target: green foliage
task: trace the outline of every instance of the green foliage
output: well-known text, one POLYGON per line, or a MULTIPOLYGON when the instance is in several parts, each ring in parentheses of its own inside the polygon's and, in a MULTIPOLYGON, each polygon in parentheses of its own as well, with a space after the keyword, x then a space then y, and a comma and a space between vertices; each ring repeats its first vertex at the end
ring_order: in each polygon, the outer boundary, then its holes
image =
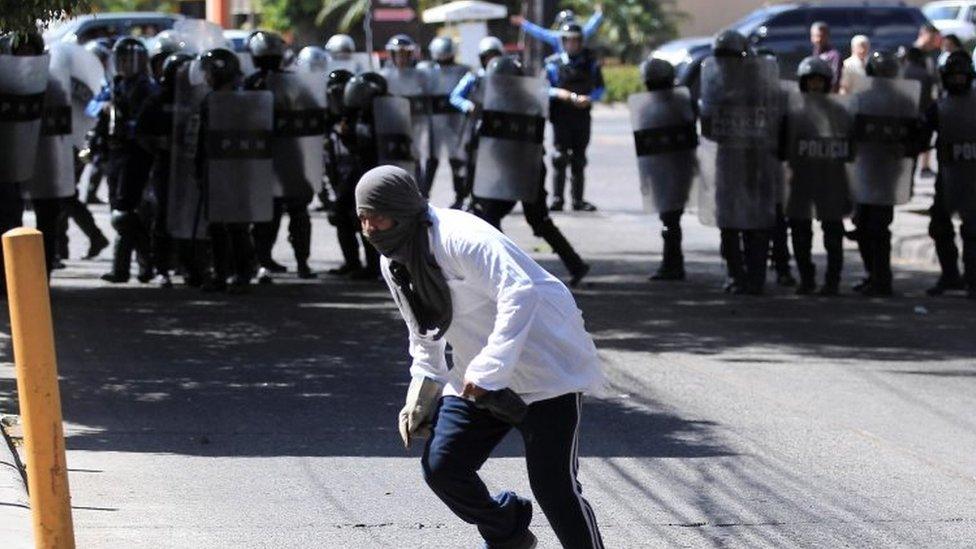
POLYGON ((156 11, 171 12, 176 10, 177 0, 89 0, 92 4, 96 11, 102 12, 121 11, 156 11))
MULTIPOLYGON (((605 18, 598 34, 597 43, 605 47, 622 61, 636 63, 648 52, 656 46, 678 36, 678 23, 687 16, 675 7, 676 0, 604 0, 602 4, 605 18)), ((591 14, 597 2, 590 0, 570 0, 562 3, 580 14, 591 14)))
POLYGON ((318 15, 323 7, 323 0, 262 0, 261 26, 284 33, 296 28, 314 26, 318 15))
POLYGON ((606 93, 603 100, 606 103, 612 103, 625 101, 630 94, 641 92, 646 90, 640 76, 638 67, 635 65, 614 65, 603 67, 603 72, 606 89, 606 93))
POLYGON ((347 32, 355 25, 361 23, 368 9, 370 4, 369 0, 321 0, 321 8, 317 15, 316 22, 321 25, 326 23, 335 21, 337 29, 341 32, 347 32))
POLYGON ((36 30, 38 21, 44 22, 72 14, 90 11, 91 5, 89 0, 0 0, 0 31, 7 32, 24 32, 36 30))

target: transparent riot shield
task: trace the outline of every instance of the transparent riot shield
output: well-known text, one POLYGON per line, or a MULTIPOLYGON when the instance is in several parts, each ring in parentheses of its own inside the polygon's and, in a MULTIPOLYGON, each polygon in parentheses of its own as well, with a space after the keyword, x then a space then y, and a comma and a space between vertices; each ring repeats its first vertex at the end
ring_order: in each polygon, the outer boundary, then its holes
POLYGON ((949 212, 958 212, 966 223, 976 223, 976 93, 971 92, 962 96, 947 95, 940 99, 938 105, 938 144, 939 174, 943 187, 943 203, 949 212))
POLYGON ((504 75, 490 75, 481 80, 485 90, 483 109, 479 131, 473 192, 476 197, 503 200, 533 202, 538 198, 540 171, 544 153, 543 144, 544 130, 548 107, 548 87, 545 81, 539 78, 504 75))
POLYGON ((852 158, 853 119, 849 111, 849 96, 821 93, 802 93, 797 90, 790 95, 785 150, 790 169, 785 206, 786 217, 797 219, 841 220, 850 213, 851 205, 847 164, 852 158))
POLYGON ((40 133, 45 93, 48 81, 49 56, 45 54, 40 56, 22 56, 0 55, 0 183, 24 182, 31 178, 35 169, 38 140, 40 133))
POLYGON ((177 74, 173 110, 173 130, 167 206, 167 232, 175 238, 189 240, 198 240, 206 238, 206 220, 204 216, 204 201, 202 191, 203 180, 198 172, 199 137, 203 102, 210 90, 206 84, 192 82, 190 75, 199 61, 193 61, 182 66, 177 74))
POLYGON ((58 65, 52 67, 44 100, 41 129, 36 160, 36 167, 32 177, 21 185, 22 196, 29 199, 50 199, 71 197, 76 193, 72 131, 72 109, 70 93, 71 77, 67 66, 58 65))
POLYGON ((415 159, 422 161, 428 157, 430 147, 429 143, 431 118, 430 113, 430 103, 427 96, 427 78, 424 71, 414 68, 399 69, 392 67, 387 67, 381 72, 387 81, 389 94, 407 99, 410 104, 412 148, 412 154, 415 159))
POLYGON ((464 159, 465 133, 465 115, 456 109, 450 102, 449 97, 457 85, 469 70, 467 66, 461 65, 452 65, 444 66, 434 65, 429 71, 428 79, 432 119, 431 128, 431 157, 440 157, 443 150, 447 149, 447 159, 464 159))
POLYGON ((373 102, 373 112, 375 136, 377 143, 377 153, 379 163, 399 166, 411 174, 415 174, 417 165, 413 152, 414 148, 411 131, 411 116, 410 101, 403 97, 384 96, 375 98, 373 102))
POLYGON ((264 222, 272 220, 273 186, 272 138, 274 110, 274 97, 268 91, 220 91, 210 93, 206 100, 206 123, 205 144, 207 159, 207 213, 209 222, 222 223, 241 223, 264 222))
POLYGON ((275 99, 275 115, 274 138, 272 142, 276 191, 276 195, 310 199, 321 182, 324 170, 323 157, 326 97, 325 93, 326 75, 320 72, 281 72, 269 74, 267 84, 275 99))
POLYGON ((640 178, 640 188, 646 212, 653 213, 674 211, 686 208, 698 167, 697 153, 698 141, 696 120, 689 90, 683 87, 673 89, 633 94, 627 99, 633 131, 640 178))
POLYGON ((920 82, 908 80, 866 77, 860 80, 861 86, 851 97, 850 110, 854 119, 854 159, 850 166, 852 192, 854 203, 890 206, 906 203, 910 198, 914 172, 914 142, 919 121, 918 105, 920 94, 920 82))
POLYGON ((775 222, 778 177, 775 160, 778 124, 777 120, 781 94, 776 61, 766 56, 741 58, 707 58, 702 66, 701 118, 703 141, 701 149, 702 184, 699 195, 699 218, 703 223, 729 229, 749 230, 770 228, 775 222))

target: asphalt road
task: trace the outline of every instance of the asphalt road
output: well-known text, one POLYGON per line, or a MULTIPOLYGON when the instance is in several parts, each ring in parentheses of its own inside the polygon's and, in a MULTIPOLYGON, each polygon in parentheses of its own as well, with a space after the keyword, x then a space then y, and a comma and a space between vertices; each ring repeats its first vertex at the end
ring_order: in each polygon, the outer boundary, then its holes
MULTIPOLYGON (((592 157, 590 198, 602 208, 597 214, 560 214, 556 220, 594 267, 591 283, 575 292, 612 382, 610 394, 584 404, 581 480, 610 547, 962 547, 976 540, 976 305, 957 296, 930 300, 922 292, 936 274, 920 264, 896 264, 897 299, 799 298, 780 288, 761 298, 728 296, 717 290, 722 281, 717 232, 685 216, 688 282, 653 284, 645 279, 660 257, 659 222, 641 213, 625 113, 599 113, 592 157)), ((94 262, 73 261, 55 277, 53 295, 78 547, 421 547, 479 547, 476 530, 453 517, 422 483, 417 450, 405 453, 396 434, 395 419, 407 385, 406 333, 384 286, 327 279, 307 283, 288 276, 245 297, 214 296, 179 288, 167 291, 137 284, 109 287, 93 279, 108 267, 107 258, 94 262)), ((483 470, 491 488, 529 490, 518 438, 509 438, 483 470)), ((554 272, 565 275, 551 253, 514 214, 504 228, 554 272)), ((315 217, 315 268, 335 266, 338 255, 329 225, 315 217)), ((0 366, 0 410, 11 411, 14 391, 11 366, 0 366)), ((542 547, 558 547, 544 516, 537 514, 532 524, 542 547)), ((440 177, 434 202, 449 203, 449 183, 440 177)), ((859 276, 859 260, 850 252, 846 283, 859 276)), ((282 235, 275 255, 287 263, 289 251, 282 235)), ((10 361, 9 339, 4 338, 3 356, 10 361)), ((75 256, 86 245, 74 238, 75 256)))

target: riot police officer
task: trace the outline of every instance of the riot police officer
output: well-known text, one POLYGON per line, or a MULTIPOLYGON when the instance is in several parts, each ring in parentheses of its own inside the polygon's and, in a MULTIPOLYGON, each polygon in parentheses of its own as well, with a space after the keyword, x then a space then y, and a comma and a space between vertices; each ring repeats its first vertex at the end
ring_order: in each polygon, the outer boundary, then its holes
POLYGON ((346 34, 335 34, 328 39, 324 47, 328 57, 328 64, 327 66, 329 71, 343 69, 348 71, 355 75, 367 70, 369 68, 354 56, 356 47, 353 38, 346 34))
POLYGON ((563 51, 546 58, 546 76, 551 86, 550 117, 554 134, 553 177, 554 197, 550 210, 561 211, 564 206, 566 172, 568 167, 571 174, 572 209, 579 211, 595 211, 595 207, 584 199, 585 184, 586 150, 590 140, 592 103, 600 100, 605 92, 602 71, 593 51, 584 47, 582 27, 574 22, 568 22, 560 28, 563 51))
POLYGON ((675 88, 675 69, 669 62, 658 58, 650 57, 640 65, 640 73, 648 93, 632 95, 628 101, 634 126, 634 132, 645 210, 658 213, 662 223, 663 255, 661 264, 650 280, 684 280, 685 274, 682 247, 682 233, 680 221, 689 197, 697 165, 696 154, 698 143, 695 109, 688 88, 675 88))
POLYGON ((113 46, 113 57, 116 74, 111 87, 111 100, 101 111, 99 123, 105 126, 109 149, 109 185, 113 227, 118 233, 115 241, 112 271, 102 276, 103 280, 113 283, 122 283, 129 281, 132 253, 136 253, 139 268, 138 281, 145 283, 153 278, 148 220, 139 214, 152 162, 152 155, 140 146, 135 138, 135 124, 147 100, 154 91, 154 85, 149 74, 148 51, 141 41, 129 36, 120 40, 113 46))
POLYGON ((427 70, 428 76, 432 120, 430 142, 431 149, 427 161, 424 166, 424 180, 421 184, 421 189, 425 189, 428 195, 439 165, 439 158, 443 149, 447 149, 449 165, 451 169, 455 198, 452 208, 460 209, 468 195, 464 171, 465 166, 463 140, 464 124, 464 117, 454 109, 450 102, 450 94, 469 70, 466 66, 455 63, 456 48, 454 42, 450 37, 440 36, 430 41, 429 50, 432 63, 427 70))
POLYGON ((851 207, 846 163, 851 155, 850 143, 853 121, 840 97, 830 94, 833 71, 828 63, 818 56, 811 56, 801 62, 797 70, 799 94, 791 94, 786 119, 784 150, 782 154, 790 164, 791 172, 785 209, 792 238, 793 249, 800 278, 796 293, 801 295, 813 293, 816 289, 816 268, 812 258, 813 229, 812 220, 814 213, 820 222, 827 256, 826 274, 819 295, 831 296, 838 294, 843 262, 844 217, 850 213, 851 207))
POLYGON ((851 96, 851 108, 855 123, 852 188, 855 205, 854 221, 857 228, 855 233, 867 275, 854 289, 868 296, 892 296, 891 247, 890 225, 893 220, 894 206, 909 201, 914 171, 914 157, 917 153, 920 89, 919 82, 899 78, 900 68, 897 58, 890 51, 880 50, 872 53, 866 68, 869 78, 864 88, 851 96))
POLYGON ((270 273, 282 273, 288 269, 271 258, 283 214, 287 212, 289 219, 289 241, 293 249, 299 278, 308 279, 316 277, 308 263, 311 246, 311 223, 308 207, 314 196, 314 184, 308 179, 309 175, 318 183, 322 174, 307 174, 303 170, 305 160, 299 139, 305 136, 320 137, 313 153, 321 159, 321 139, 324 134, 324 112, 297 108, 302 95, 313 95, 318 92, 324 95, 324 90, 308 90, 300 74, 282 71, 281 66, 286 47, 280 35, 267 31, 257 31, 248 37, 248 45, 257 71, 244 80, 244 90, 268 90, 275 94, 276 112, 276 134, 273 144, 276 174, 281 196, 275 198, 273 219, 268 223, 256 223, 252 231, 257 259, 261 269, 258 275, 259 281, 270 282, 270 273), (302 117, 296 120, 295 113, 302 117))
MULTIPOLYGON (((380 72, 386 81, 388 93, 393 96, 405 97, 410 103, 411 139, 411 155, 414 160, 419 160, 414 169, 417 182, 424 182, 422 167, 430 155, 430 148, 427 142, 430 138, 431 104, 428 98, 428 80, 426 71, 417 68, 418 46, 414 39, 405 34, 397 34, 388 40, 385 47, 388 57, 388 63, 380 72)), ((420 190, 425 193, 430 190, 425 187, 420 190)))
MULTIPOLYGON (((517 202, 510 197, 532 195, 532 199, 521 199, 523 214, 535 236, 544 238, 563 263, 570 275, 569 286, 577 286, 589 272, 591 267, 581 258, 550 217, 546 201, 544 150, 541 145, 541 133, 545 119, 538 118, 538 133, 528 140, 525 135, 501 137, 498 133, 514 126, 526 127, 523 123, 517 122, 515 117, 526 116, 525 104, 537 102, 528 91, 519 89, 510 110, 519 112, 510 118, 511 112, 493 111, 494 105, 483 104, 479 126, 478 148, 485 149, 486 140, 495 140, 490 149, 501 156, 486 157, 474 175, 472 212, 500 230, 502 221, 514 208, 517 202), (497 148, 499 137, 523 152, 538 147, 538 158, 532 158, 527 155, 513 160, 497 148), (479 194, 479 180, 484 180, 499 196, 504 195, 509 198, 491 198, 485 194, 479 194), (501 172, 501 177, 479 178, 479 172, 501 172), (518 162, 507 170, 499 163, 518 162), (485 116, 491 116, 491 123, 485 121, 485 116)), ((493 82, 491 77, 524 77, 524 70, 518 58, 507 56, 496 56, 487 65, 483 81, 486 91, 493 85, 522 86, 526 85, 511 81, 493 82)), ((533 110, 541 111, 546 98, 540 98, 533 110)), ((530 87, 536 88, 534 79, 526 79, 530 87)), ((476 158, 479 151, 472 151, 476 158)))
MULTIPOLYGON (((194 58, 187 53, 173 53, 163 61, 156 91, 148 98, 136 123, 135 132, 143 147, 153 154, 151 175, 154 212, 152 228, 152 253, 157 274, 156 283, 165 288, 171 287, 173 241, 167 229, 168 216, 169 184, 171 173, 171 152, 173 140, 174 107, 178 72, 194 58)), ((202 273, 186 241, 180 241, 178 247, 186 284, 197 288, 202 282, 202 273)))
POLYGON ((976 299, 976 93, 972 87, 975 77, 972 58, 962 50, 950 54, 942 59, 939 69, 945 95, 925 111, 923 143, 930 142, 931 131, 938 132, 938 137, 935 146, 938 155, 939 169, 935 185, 935 197, 930 212, 929 233, 933 239, 942 272, 935 286, 928 290, 929 295, 939 295, 951 290, 966 289, 969 299, 976 299), (963 244, 963 260, 965 279, 959 274, 959 258, 952 218, 953 213, 958 213, 963 221, 960 228, 963 244))
MULTIPOLYGON (((214 210, 222 205, 214 204, 212 172, 208 167, 208 157, 212 154, 207 145, 207 136, 210 131, 211 102, 205 101, 201 109, 197 159, 197 175, 199 180, 204 181, 205 208, 209 222, 208 229, 211 241, 213 262, 213 277, 202 286, 205 291, 227 291, 231 293, 246 293, 254 272, 254 246, 249 229, 250 222, 235 221, 231 222, 214 221, 214 210)), ((239 58, 232 52, 221 47, 207 51, 200 56, 200 64, 208 84, 214 92, 240 90, 242 77, 239 58)))

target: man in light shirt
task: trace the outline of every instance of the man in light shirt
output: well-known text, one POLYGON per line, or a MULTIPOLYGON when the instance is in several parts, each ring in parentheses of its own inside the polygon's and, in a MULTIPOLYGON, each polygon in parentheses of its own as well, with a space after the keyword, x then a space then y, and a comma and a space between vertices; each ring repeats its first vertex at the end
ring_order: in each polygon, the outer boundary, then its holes
POLYGON ((853 92, 857 79, 866 77, 866 66, 869 55, 871 51, 871 44, 869 38, 864 35, 855 35, 851 41, 851 54, 843 63, 840 87, 840 93, 845 94, 853 92))
POLYGON ((487 548, 532 548, 537 540, 529 530, 533 504, 509 490, 492 497, 477 472, 512 427, 519 430, 525 442, 527 469, 533 493, 564 548, 598 548, 603 546, 592 508, 583 497, 577 478, 581 394, 601 390, 605 379, 593 342, 584 327, 582 317, 569 290, 501 233, 479 218, 461 211, 431 207, 421 195, 413 177, 398 167, 382 166, 365 173, 356 188, 356 202, 364 234, 382 255, 382 273, 408 326, 412 379, 399 425, 404 445, 430 434, 422 459, 425 480, 438 497, 461 519, 477 526, 487 548), (444 353, 448 342, 452 347, 453 367, 449 368, 444 353))

